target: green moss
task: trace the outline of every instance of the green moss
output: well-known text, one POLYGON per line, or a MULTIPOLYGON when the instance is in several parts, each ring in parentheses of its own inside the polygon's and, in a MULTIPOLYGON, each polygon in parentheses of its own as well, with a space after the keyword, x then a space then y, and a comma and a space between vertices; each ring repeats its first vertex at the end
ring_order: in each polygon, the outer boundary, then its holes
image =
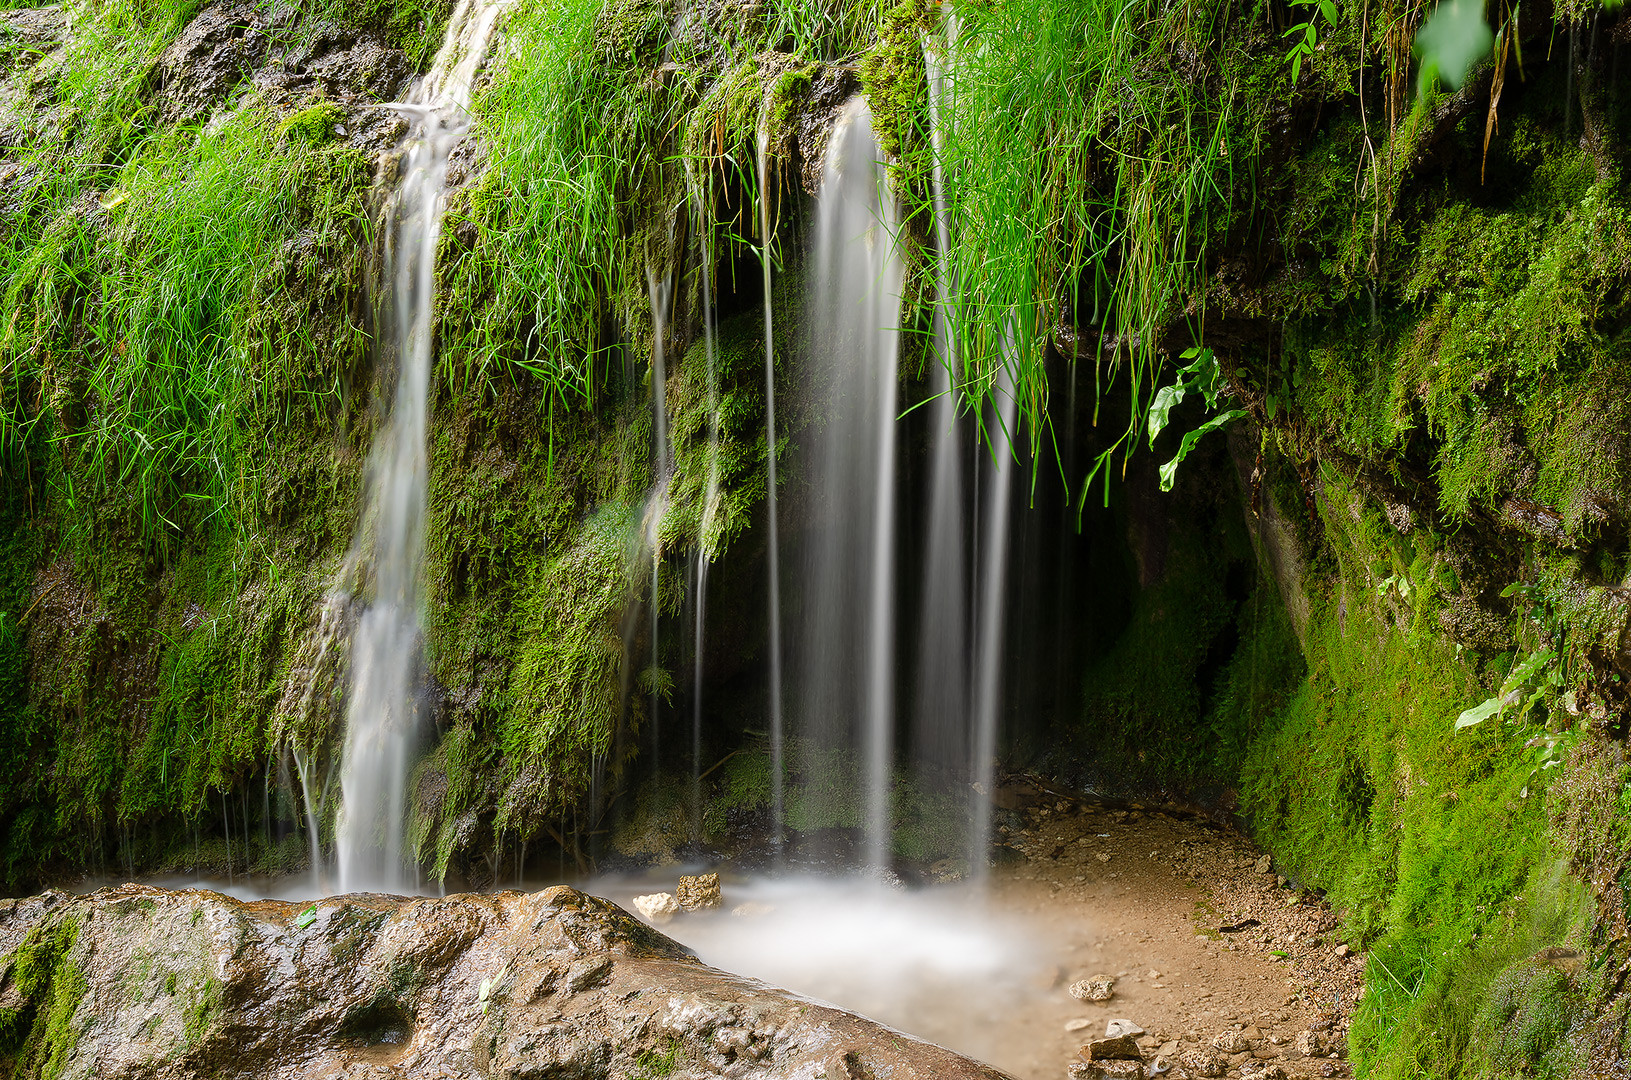
POLYGON ((1582 1011, 1582 1001, 1566 973, 1527 957, 1506 968, 1496 978, 1474 1020, 1474 1040, 1488 1075, 1562 1077, 1575 1075, 1579 1062, 1560 1044, 1582 1011))
POLYGON ((922 43, 930 21, 928 8, 918 0, 903 0, 884 11, 875 44, 862 56, 858 70, 881 149, 890 161, 897 192, 909 193, 921 203, 928 199, 932 149, 928 131, 929 95, 922 43))
POLYGON ((332 102, 321 101, 293 113, 280 122, 277 128, 277 139, 282 140, 291 139, 303 141, 309 144, 317 144, 333 139, 335 125, 342 123, 346 117, 345 109, 332 102))
POLYGON ((220 1008, 223 990, 221 981, 210 975, 199 985, 189 988, 189 998, 182 1015, 184 1037, 189 1047, 195 1047, 200 1044, 210 1028, 220 1008))
POLYGON ((80 932, 76 921, 65 919, 52 923, 36 925, 6 960, 10 980, 25 1002, 0 1017, 0 1060, 10 1058, 18 1072, 52 1080, 61 1074, 79 1038, 73 1022, 88 987, 87 979, 72 956, 80 932))

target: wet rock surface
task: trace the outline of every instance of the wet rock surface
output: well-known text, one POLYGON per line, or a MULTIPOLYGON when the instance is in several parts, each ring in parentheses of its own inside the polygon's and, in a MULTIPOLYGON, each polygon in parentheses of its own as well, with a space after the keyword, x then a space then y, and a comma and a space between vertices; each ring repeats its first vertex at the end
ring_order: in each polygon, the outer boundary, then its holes
POLYGON ((20 1002, 19 958, 45 940, 65 941, 50 979, 78 990, 66 1026, 62 1077, 502 1077, 506 1078, 741 1077, 834 1078, 860 1076, 1000 1080, 1004 1074, 859 1017, 706 967, 689 952, 609 903, 563 885, 537 892, 411 899, 374 895, 335 896, 309 905, 274 901, 242 903, 216 893, 130 885, 77 897, 56 893, 0 904, 0 955, 7 957, 0 995, 20 1002))

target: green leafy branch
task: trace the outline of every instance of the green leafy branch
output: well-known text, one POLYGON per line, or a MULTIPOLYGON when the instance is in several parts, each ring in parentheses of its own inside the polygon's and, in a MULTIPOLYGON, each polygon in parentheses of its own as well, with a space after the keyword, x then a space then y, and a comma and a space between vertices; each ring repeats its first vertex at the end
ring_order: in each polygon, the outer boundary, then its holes
POLYGON ((1286 55, 1291 64, 1290 81, 1294 87, 1297 83, 1304 60, 1312 57, 1318 46, 1318 16, 1323 15, 1327 25, 1334 26, 1338 18, 1338 9, 1334 0, 1292 0, 1293 6, 1311 8, 1307 21, 1291 26, 1282 36, 1296 39, 1286 55))
MULTIPOLYGON (((1191 362, 1178 371, 1175 383, 1158 390, 1148 413, 1148 442, 1152 451, 1158 435, 1168 426, 1172 409, 1178 406, 1189 394, 1198 393, 1202 395, 1209 410, 1215 410, 1225 385, 1216 357, 1211 349, 1196 347, 1185 351, 1180 357, 1191 362)), ((1211 417, 1198 427, 1184 434, 1176 455, 1159 469, 1161 491, 1170 491, 1175 483, 1176 470, 1203 436, 1246 414, 1244 410, 1234 409, 1211 417)))
POLYGON ((1483 702, 1463 711, 1456 720, 1455 729, 1460 730, 1480 724, 1492 716, 1503 717, 1514 723, 1523 720, 1545 696, 1563 685, 1564 673, 1561 661, 1564 626, 1546 602, 1541 590, 1531 585, 1515 583, 1502 590, 1502 598, 1516 597, 1529 603, 1528 617, 1541 629, 1540 646, 1511 668, 1497 693, 1483 702))

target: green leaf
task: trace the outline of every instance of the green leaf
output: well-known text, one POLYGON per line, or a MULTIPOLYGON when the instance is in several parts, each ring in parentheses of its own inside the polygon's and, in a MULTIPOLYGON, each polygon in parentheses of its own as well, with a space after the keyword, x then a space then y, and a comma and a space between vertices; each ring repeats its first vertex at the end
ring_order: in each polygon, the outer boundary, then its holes
POLYGON ((1149 443, 1151 450, 1158 435, 1168 424, 1170 411, 1184 400, 1186 393, 1184 385, 1179 382, 1159 390, 1150 408, 1148 419, 1149 443))
POLYGON ((1210 419, 1197 428, 1185 434, 1175 457, 1160 467, 1159 474, 1161 491, 1170 491, 1174 485, 1177 468, 1200 439, 1213 430, 1217 430, 1233 420, 1245 415, 1244 410, 1232 410, 1210 419))
POLYGON ((1321 11, 1325 16, 1328 22, 1334 25, 1338 20, 1338 10, 1335 3, 1330 0, 1320 0, 1319 6, 1321 11))
POLYGON ((1422 60, 1422 81, 1425 86, 1433 71, 1451 89, 1458 88, 1472 65, 1492 47, 1493 33, 1484 17, 1484 0, 1443 0, 1417 34, 1412 49, 1422 60))
POLYGON ((314 905, 309 907, 298 915, 294 921, 294 925, 300 929, 305 929, 311 926, 317 920, 317 907, 314 905))
POLYGON ((1499 710, 1502 698, 1498 695, 1462 712, 1456 720, 1455 729, 1460 730, 1483 722, 1499 710))
POLYGON ((1532 654, 1509 673, 1502 687, 1502 697, 1527 683, 1530 678, 1556 657, 1556 650, 1549 649, 1532 654))
MULTIPOLYGON (((1279 399, 1277 394, 1270 394, 1266 396, 1265 409, 1268 419, 1271 420, 1275 419, 1279 410, 1279 399)), ((1294 64, 1294 73, 1297 66, 1294 64)), ((1293 77, 1295 80, 1295 73, 1293 77)))

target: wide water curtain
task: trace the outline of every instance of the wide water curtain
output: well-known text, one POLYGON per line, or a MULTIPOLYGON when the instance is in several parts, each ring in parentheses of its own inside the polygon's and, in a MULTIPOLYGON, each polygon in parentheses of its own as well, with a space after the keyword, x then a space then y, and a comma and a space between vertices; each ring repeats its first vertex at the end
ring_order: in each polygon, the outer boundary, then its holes
POLYGON ((902 267, 896 240, 897 217, 867 105, 859 97, 848 103, 829 141, 820 198, 814 255, 811 374, 822 411, 809 450, 815 504, 804 568, 799 717, 805 741, 803 800, 835 797, 835 771, 844 769, 843 747, 860 748, 864 777, 862 815, 868 865, 887 866, 890 847, 889 784, 893 738, 894 589, 896 430, 902 267))

